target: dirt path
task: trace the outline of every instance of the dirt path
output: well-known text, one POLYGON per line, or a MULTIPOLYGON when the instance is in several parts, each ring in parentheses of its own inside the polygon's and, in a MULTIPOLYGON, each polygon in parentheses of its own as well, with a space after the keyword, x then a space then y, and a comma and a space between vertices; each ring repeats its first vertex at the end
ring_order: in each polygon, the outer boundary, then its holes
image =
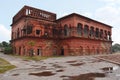
POLYGON ((118 67, 117 65, 101 60, 98 59, 93 57, 94 56, 78 56, 68 57, 54 58, 50 58, 45 60, 39 61, 25 61, 19 58, 13 57, 14 56, 5 55, 0 53, 0 58, 2 58, 8 61, 12 64, 16 66, 17 66, 17 68, 9 71, 4 74, 1 74, 0 76, 0 80, 69 80, 71 78, 71 80, 73 80, 72 78, 77 78, 79 77, 86 78, 81 76, 82 75, 87 76, 92 74, 92 75, 95 79, 96 80, 116 80, 120 79, 120 76, 116 74, 120 74, 120 70, 119 68, 116 70, 112 71, 112 73, 107 72, 107 73, 102 69, 106 68, 104 69, 111 67, 113 67, 112 68, 116 66, 118 67), (97 77, 100 72, 100 75, 105 75, 105 77, 97 77))

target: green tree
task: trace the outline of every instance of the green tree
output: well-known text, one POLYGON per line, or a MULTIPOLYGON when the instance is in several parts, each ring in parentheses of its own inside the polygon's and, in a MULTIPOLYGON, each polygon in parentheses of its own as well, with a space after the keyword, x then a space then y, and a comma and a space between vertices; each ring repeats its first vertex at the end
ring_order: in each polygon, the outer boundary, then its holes
POLYGON ((113 45, 112 48, 112 52, 120 52, 120 44, 117 43, 113 45))
POLYGON ((4 47, 3 48, 4 51, 2 51, 6 54, 12 54, 12 48, 10 44, 11 43, 9 43, 5 41, 4 40, 1 44, 0 42, 0 47, 4 47))
POLYGON ((3 41, 2 44, 3 47, 8 47, 9 45, 10 44, 5 41, 3 41))

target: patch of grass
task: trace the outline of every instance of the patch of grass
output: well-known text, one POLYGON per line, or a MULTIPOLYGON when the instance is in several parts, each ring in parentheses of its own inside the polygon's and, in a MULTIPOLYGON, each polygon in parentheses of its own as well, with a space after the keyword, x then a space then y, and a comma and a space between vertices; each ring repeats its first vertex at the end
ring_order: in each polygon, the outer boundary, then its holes
POLYGON ((14 54, 10 54, 10 56, 12 56, 23 59, 25 61, 30 61, 31 60, 38 61, 50 58, 61 58, 65 56, 22 56, 14 54))
POLYGON ((50 58, 61 58, 65 56, 48 56, 50 57, 46 56, 23 56, 12 54, 13 55, 9 55, 12 56, 23 59, 24 61, 35 60, 33 61, 38 61, 50 58))
POLYGON ((5 60, 0 58, 0 73, 3 73, 14 68, 15 68, 15 66, 10 64, 9 62, 5 61, 5 60))
POLYGON ((48 58, 50 57, 46 57, 36 56, 29 57, 31 56, 22 56, 21 58, 24 60, 28 61, 31 60, 38 61, 43 60, 48 58))

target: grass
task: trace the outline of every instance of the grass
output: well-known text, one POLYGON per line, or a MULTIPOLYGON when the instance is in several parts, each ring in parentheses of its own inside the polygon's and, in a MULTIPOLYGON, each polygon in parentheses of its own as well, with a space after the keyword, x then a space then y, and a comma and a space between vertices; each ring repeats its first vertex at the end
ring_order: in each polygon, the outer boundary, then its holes
POLYGON ((31 60, 38 61, 50 58, 60 58, 62 56, 52 56, 48 57, 42 56, 31 56, 33 57, 27 56, 16 56, 21 58, 22 58, 22 59, 27 61, 28 59, 28 61, 31 60))
POLYGON ((15 68, 15 66, 10 64, 10 63, 1 58, 0 59, 0 73, 3 73, 14 68, 15 68))
POLYGON ((50 57, 46 56, 22 56, 13 54, 9 55, 12 56, 23 59, 25 61, 33 60, 34 61, 38 61, 50 58, 60 58, 65 56, 48 56, 50 57))
POLYGON ((31 56, 20 56, 22 59, 27 61, 31 60, 38 61, 43 60, 49 58, 47 57, 35 56, 29 57, 31 56))

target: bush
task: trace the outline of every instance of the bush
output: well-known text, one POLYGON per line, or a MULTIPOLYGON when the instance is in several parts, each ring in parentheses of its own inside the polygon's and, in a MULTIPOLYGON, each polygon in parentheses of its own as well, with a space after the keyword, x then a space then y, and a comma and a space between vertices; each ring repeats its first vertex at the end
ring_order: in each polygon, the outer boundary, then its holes
POLYGON ((10 46, 6 47, 5 46, 4 53, 5 54, 12 54, 13 50, 12 52, 12 47, 10 46))

